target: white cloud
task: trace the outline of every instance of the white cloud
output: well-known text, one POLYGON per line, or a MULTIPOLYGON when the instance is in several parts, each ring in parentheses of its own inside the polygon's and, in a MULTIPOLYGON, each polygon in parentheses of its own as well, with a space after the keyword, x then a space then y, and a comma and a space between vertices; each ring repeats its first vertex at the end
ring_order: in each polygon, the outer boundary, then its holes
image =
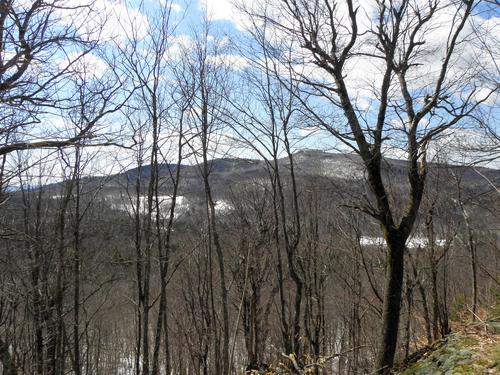
MULTIPOLYGON (((466 24, 460 35, 446 78, 445 87, 450 87, 453 95, 458 95, 460 92, 455 85, 474 83, 481 84, 485 74, 489 74, 491 79, 498 80, 498 69, 494 60, 500 58, 494 47, 500 43, 500 16, 485 18, 475 14, 466 24)), ((384 60, 372 56, 381 53, 375 49, 376 41, 368 30, 376 28, 377 5, 375 1, 359 1, 358 21, 359 35, 351 56, 344 68, 345 81, 353 99, 361 109, 366 108, 368 98, 378 99, 385 66, 384 60)), ((414 60, 408 74, 408 81, 410 92, 431 93, 434 88, 445 56, 450 33, 456 29, 459 20, 456 16, 456 6, 450 1, 442 4, 429 23, 417 33, 416 40, 423 44, 416 46, 414 60)), ((340 23, 337 45, 341 48, 345 45, 350 37, 349 22, 345 6, 339 3, 336 9, 336 22, 340 23)), ((330 78, 319 70, 307 66, 307 62, 311 60, 311 52, 295 45, 295 51, 306 63, 305 76, 328 82, 330 78)), ((331 30, 328 25, 327 11, 320 18, 320 26, 319 38, 325 49, 329 51, 331 30)), ((274 10, 269 10, 272 14, 276 13, 278 21, 286 26, 294 27, 288 13, 276 6, 274 10)), ((428 0, 412 0, 409 9, 416 8, 425 11, 429 5, 428 0)), ((287 35, 278 30, 274 30, 276 34, 271 37, 278 46, 287 35)), ((397 80, 393 80, 392 94, 394 99, 401 97, 397 80)), ((404 19, 402 28, 414 26, 415 19, 404 19)), ((399 46, 407 48, 409 32, 399 46)), ((268 24, 268 33, 271 34, 271 26, 268 24)), ((221 12, 220 16, 228 17, 221 12)))
POLYGON ((484 87, 479 88, 474 94, 474 100, 479 102, 483 102, 486 104, 494 106, 494 105, 498 106, 500 102, 500 92, 498 89, 496 90, 492 88, 484 87))
POLYGON ((310 126, 306 127, 303 127, 298 130, 299 136, 303 136, 305 137, 318 134, 318 133, 322 133, 325 132, 324 128, 316 126, 310 126))
POLYGON ((89 53, 82 55, 76 52, 70 52, 66 57, 64 61, 61 61, 60 65, 61 69, 63 69, 69 66, 70 71, 76 74, 88 76, 88 75, 92 76, 96 78, 101 78, 105 74, 109 67, 107 63, 99 57, 94 54, 89 53))
POLYGON ((200 0, 200 5, 202 10, 206 11, 209 17, 213 20, 225 20, 234 21, 234 6, 232 0, 200 0))
POLYGON ((133 31, 138 40, 144 38, 147 34, 149 24, 147 16, 140 11, 140 10, 128 7, 122 3, 111 0, 105 0, 100 2, 97 2, 98 6, 100 12, 109 12, 109 18, 106 22, 103 32, 103 37, 111 39, 118 38, 119 40, 123 40, 133 31))
POLYGON ((133 35, 140 40, 146 36, 149 25, 147 16, 138 9, 127 5, 123 2, 118 0, 101 0, 97 1, 81 0, 65 0, 59 9, 60 22, 67 25, 71 25, 77 29, 81 35, 85 35, 91 39, 98 39, 101 41, 109 41, 113 40, 120 42, 133 35))
POLYGON ((164 7, 168 6, 173 12, 178 13, 183 11, 184 9, 180 4, 173 2, 169 0, 161 0, 159 1, 161 6, 164 7))
POLYGON ((195 41, 190 36, 183 34, 171 37, 169 45, 165 53, 165 59, 170 60, 180 60, 187 52, 195 47, 195 41))
POLYGON ((207 15, 210 20, 217 21, 229 21, 233 23, 239 30, 244 30, 249 24, 248 16, 247 18, 234 4, 236 2, 233 0, 200 0, 199 4, 201 8, 207 15))
POLYGON ((248 60, 243 57, 239 55, 233 54, 219 54, 217 55, 210 55, 207 59, 209 63, 219 66, 227 68, 233 70, 243 70, 249 66, 248 60))
POLYGON ((453 164, 465 165, 473 163, 478 163, 485 167, 500 169, 500 149, 498 144, 492 139, 488 138, 477 130, 467 129, 448 129, 430 143, 428 153, 428 159, 453 164))

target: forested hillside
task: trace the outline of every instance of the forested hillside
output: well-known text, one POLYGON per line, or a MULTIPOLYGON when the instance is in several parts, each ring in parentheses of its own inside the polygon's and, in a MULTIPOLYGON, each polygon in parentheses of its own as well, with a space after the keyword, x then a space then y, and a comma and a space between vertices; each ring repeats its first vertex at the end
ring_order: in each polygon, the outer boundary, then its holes
MULTIPOLYGON (((61 287, 63 323, 71 328, 75 310, 79 312, 81 348, 89 372, 131 372, 137 359, 139 324, 146 314, 153 318, 149 334, 153 343, 160 330, 157 316, 165 318, 169 336, 158 336, 162 346, 167 349, 173 372, 209 370, 215 335, 222 335, 219 265, 225 270, 232 362, 237 373, 243 373, 245 367, 279 369, 278 364, 293 365, 279 346, 294 338, 286 330, 299 329, 300 365, 336 374, 370 370, 378 333, 383 290, 385 245, 377 223, 349 206, 369 192, 363 173, 347 177, 343 169, 355 173, 360 161, 353 157, 315 152, 302 152, 292 156, 296 163, 295 186, 301 239, 294 250, 294 261, 300 271, 303 293, 294 296, 286 251, 276 230, 276 198, 271 177, 263 161, 215 159, 207 165, 214 198, 215 232, 209 232, 200 166, 169 167, 180 175, 177 193, 167 166, 158 167, 158 187, 149 204, 147 188, 151 177, 149 165, 109 177, 67 181, 42 187, 21 186, 20 190, 4 195, 2 227, 5 237, 2 243, 3 307, 5 328, 10 328, 9 340, 28 352, 16 352, 16 364, 29 369, 33 357, 32 330, 38 326, 42 356, 58 310, 48 305, 61 287), (207 236, 217 233, 223 264, 216 263, 217 250, 210 247, 207 236), (147 282, 152 305, 144 312, 139 301, 147 282), (297 297, 301 305, 296 329, 291 319, 297 297), (335 169, 323 169, 336 161, 344 167, 336 176, 335 169), (60 266, 63 271, 59 281, 57 277, 60 266)), ((473 320, 477 303, 493 302, 498 289, 499 252, 498 248, 499 206, 498 193, 472 168, 443 165, 431 166, 428 189, 416 227, 407 243, 399 360, 450 333, 450 318, 465 313, 473 320)), ((399 177, 404 171, 398 161, 386 161, 386 178, 398 195, 407 190, 399 177)), ((282 191, 288 202, 294 202, 288 161, 280 160, 283 170, 282 191)), ((500 171, 484 169, 480 173, 498 185, 500 171)), ((294 224, 294 206, 287 202, 285 219, 294 224)), ((65 351, 70 355, 74 343, 67 338, 65 351)), ((299 236, 293 226, 285 228, 293 236, 299 236)))
POLYGON ((402 375, 418 375, 444 373, 481 375, 486 374, 497 374, 500 370, 500 328, 499 299, 490 306, 483 306, 481 313, 475 323, 465 323, 456 316, 455 325, 455 332, 443 339, 435 342, 432 346, 424 348, 412 356, 398 373, 402 375))
POLYGON ((499 68, 500 24, 497 3, 486 0, 258 0, 250 2, 221 0, 175 1, 0 0, 0 375, 83 375, 390 374, 409 364, 405 372, 418 374, 415 359, 429 347, 437 350, 422 359, 434 372, 434 360, 456 366, 471 366, 480 353, 490 356, 481 369, 496 370, 494 349, 482 345, 480 331, 485 307, 497 305, 500 292, 500 205, 499 68), (471 346, 454 361, 441 358, 461 344, 471 346))

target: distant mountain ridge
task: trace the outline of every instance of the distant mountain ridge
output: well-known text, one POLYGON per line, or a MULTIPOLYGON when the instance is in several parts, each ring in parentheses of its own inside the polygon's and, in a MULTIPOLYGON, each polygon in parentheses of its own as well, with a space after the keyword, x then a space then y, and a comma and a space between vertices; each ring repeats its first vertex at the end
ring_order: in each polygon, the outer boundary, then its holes
MULTIPOLYGON (((334 153, 318 150, 302 150, 293 154, 294 167, 299 174, 312 175, 321 175, 327 177, 346 179, 354 177, 362 177, 365 168, 360 156, 355 154, 339 153, 334 153)), ((210 174, 214 177, 222 177, 235 176, 248 177, 254 175, 261 175, 265 173, 266 164, 265 160, 240 158, 219 158, 210 160, 210 174)), ((459 166, 455 165, 441 164, 430 162, 429 169, 434 170, 438 169, 459 172, 467 180, 482 180, 486 177, 500 182, 500 170, 483 167, 459 166)), ((407 168, 405 160, 384 157, 383 170, 391 170, 400 175, 404 174, 407 168)), ((182 173, 192 177, 199 173, 197 165, 181 164, 182 173)), ((167 176, 169 169, 172 173, 176 168, 177 164, 159 164, 159 176, 167 176)), ((137 177, 137 167, 115 175, 118 179, 122 176, 137 177)), ((144 177, 150 177, 151 165, 143 165, 140 174, 144 177)), ((281 166, 287 168, 289 164, 288 157, 283 157, 278 160, 281 166)))
MULTIPOLYGON (((359 155, 351 154, 332 153, 316 150, 304 150, 293 154, 294 169, 298 182, 311 182, 317 180, 321 185, 326 180, 334 181, 342 186, 359 188, 366 179, 364 165, 359 155)), ((273 168, 272 163, 269 167, 264 160, 237 158, 220 158, 209 161, 210 178, 215 194, 224 196, 233 185, 256 181, 269 181, 269 175, 268 168, 273 168)), ((429 182, 434 178, 440 178, 445 181, 457 176, 461 178, 463 184, 470 188, 495 185, 500 185, 500 170, 481 167, 457 166, 443 164, 429 163, 429 182)), ((81 181, 89 186, 94 185, 101 188, 104 194, 110 194, 134 186, 139 172, 139 168, 132 168, 122 172, 108 176, 86 177, 81 181)), ((198 165, 181 164, 181 175, 180 194, 188 196, 199 196, 203 193, 200 169, 198 165)), ((407 166, 404 160, 385 158, 383 164, 383 173, 386 177, 391 179, 391 184, 404 186, 407 182, 406 173, 407 166)), ((176 172, 177 164, 169 163, 159 164, 160 189, 162 194, 168 194, 170 174, 176 172)), ((147 164, 140 167, 141 183, 144 189, 147 185, 147 180, 151 174, 151 166, 147 164)), ((288 178, 290 165, 288 157, 284 157, 278 160, 283 178, 288 178)), ((49 184, 45 188, 51 190, 58 190, 62 183, 49 184)))

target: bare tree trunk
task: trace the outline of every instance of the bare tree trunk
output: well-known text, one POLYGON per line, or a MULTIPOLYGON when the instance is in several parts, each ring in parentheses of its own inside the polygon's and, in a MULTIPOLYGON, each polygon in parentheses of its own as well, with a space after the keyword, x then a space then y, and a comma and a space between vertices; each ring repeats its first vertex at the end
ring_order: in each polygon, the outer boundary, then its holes
POLYGON ((424 320, 427 342, 429 346, 432 342, 433 338, 431 328, 431 320, 429 311, 427 298, 427 294, 423 285, 420 279, 415 261, 410 253, 408 253, 408 257, 413 271, 413 276, 422 300, 422 305, 424 316, 424 320))
POLYGON ((75 161, 73 175, 75 179, 75 186, 76 190, 75 195, 75 220, 74 224, 73 265, 73 280, 74 284, 73 317, 73 368, 75 375, 81 375, 80 342, 80 271, 80 222, 81 218, 80 207, 80 190, 81 186, 80 179, 80 168, 81 150, 77 145, 76 150, 75 161))
MULTIPOLYGON (((170 352, 168 336, 167 313, 167 278, 169 269, 169 265, 171 244, 171 234, 173 228, 180 175, 183 147, 183 129, 182 124, 183 120, 181 117, 178 141, 177 161, 174 174, 169 168, 169 170, 173 185, 173 191, 170 201, 169 216, 164 240, 162 239, 160 226, 161 220, 158 191, 159 191, 158 182, 158 177, 156 180, 155 192, 156 196, 156 226, 158 246, 158 254, 160 266, 160 300, 157 320, 154 349, 153 358, 153 367, 152 374, 156 375, 160 371, 158 366, 162 329, 164 330, 165 360, 165 373, 170 374, 171 367, 170 358, 170 352)), ((157 159, 154 164, 154 168, 158 169, 157 159)))
POLYGON ((3 375, 17 375, 18 373, 15 367, 14 361, 10 354, 9 349, 9 345, 0 339, 0 363, 2 364, 3 368, 3 375))
POLYGON ((440 335, 439 329, 440 319, 439 307, 440 305, 438 293, 437 276, 437 270, 435 265, 431 265, 431 280, 432 284, 431 289, 433 305, 432 306, 432 332, 433 340, 437 340, 440 335))
POLYGON ((473 322, 477 320, 478 291, 477 272, 477 268, 476 247, 473 232, 469 224, 467 224, 468 238, 468 245, 470 260, 471 274, 472 296, 472 320, 473 322))
POLYGON ((405 328, 405 340, 404 347, 405 357, 408 357, 410 353, 411 331, 412 312, 413 304, 413 287, 410 280, 408 273, 406 276, 406 298, 407 312, 405 328))
POLYGON ((73 174, 65 187, 65 193, 62 200, 58 218, 57 228, 58 234, 56 264, 56 282, 54 296, 50 302, 50 308, 53 310, 51 320, 49 324, 48 333, 49 338, 47 351, 48 355, 48 375, 62 375, 64 367, 65 357, 64 353, 66 344, 64 338, 65 331, 63 315, 64 292, 66 288, 65 260, 66 244, 66 215, 74 185, 75 177, 73 174))
POLYGON ((376 359, 376 368, 378 373, 383 374, 389 374, 393 363, 397 347, 397 342, 401 305, 402 288, 404 275, 404 261, 405 241, 393 235, 389 234, 387 239, 388 247, 386 262, 386 279, 384 299, 382 314, 382 331, 381 340, 379 346, 380 350, 376 359))
POLYGON ((44 344, 43 327, 44 319, 43 315, 42 284, 42 279, 45 271, 42 267, 41 221, 43 190, 39 189, 36 200, 36 212, 35 231, 34 235, 30 235, 31 231, 30 227, 28 195, 22 182, 20 188, 23 205, 23 217, 24 231, 26 235, 25 245, 30 261, 30 274, 33 316, 34 334, 34 361, 35 373, 38 375, 43 375, 44 367, 44 344))
POLYGON ((448 256, 448 251, 446 251, 443 258, 442 284, 442 301, 440 315, 441 332, 441 336, 444 337, 450 333, 449 321, 448 306, 448 260, 449 254, 448 256))
POLYGON ((458 204, 461 210, 465 225, 467 237, 466 241, 466 245, 469 253, 470 267, 471 272, 470 274, 471 280, 472 298, 471 296, 472 308, 471 313, 473 322, 477 320, 477 307, 478 299, 477 276, 476 242, 474 236, 474 230, 470 222, 469 217, 462 198, 462 193, 461 182, 459 178, 457 182, 458 196, 458 204))
MULTIPOLYGON (((281 330, 284 348, 286 353, 292 353, 293 347, 291 340, 290 328, 289 327, 288 316, 286 312, 287 308, 287 304, 285 296, 284 274, 283 269, 283 262, 281 252, 281 243, 279 231, 278 195, 277 190, 277 171, 274 169, 274 174, 270 176, 273 192, 273 211, 274 225, 273 236, 274 234, 277 262, 277 272, 280 306, 280 316, 281 330)), ((275 159, 275 165, 278 163, 275 159)))
POLYGON ((142 242, 141 215, 140 211, 141 209, 141 188, 142 166, 142 162, 140 157, 138 157, 138 161, 137 172, 135 184, 135 201, 134 224, 135 236, 134 241, 135 243, 136 257, 135 261, 136 265, 137 301, 136 314, 136 342, 135 367, 136 375, 140 375, 141 371, 141 366, 140 361, 142 350, 142 312, 141 307, 143 303, 143 267, 142 242))
POLYGON ((207 202, 207 212, 209 223, 208 222, 217 258, 220 277, 220 287, 222 302, 222 320, 223 324, 222 329, 223 338, 222 343, 222 353, 221 374, 229 374, 229 323, 228 300, 228 294, 226 286, 224 256, 218 233, 216 221, 215 202, 214 202, 208 177, 208 158, 207 160, 206 149, 203 156, 204 170, 203 177, 207 202))

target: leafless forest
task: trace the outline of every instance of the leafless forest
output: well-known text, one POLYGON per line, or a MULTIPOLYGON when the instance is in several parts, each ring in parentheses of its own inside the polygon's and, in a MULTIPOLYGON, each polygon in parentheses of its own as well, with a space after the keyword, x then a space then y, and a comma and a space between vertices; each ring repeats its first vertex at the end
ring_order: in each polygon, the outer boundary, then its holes
POLYGON ((205 1, 189 3, 165 1, 0 0, 0 375, 77 375, 386 374, 415 352, 452 332, 454 321, 479 321, 484 308, 500 303, 500 166, 499 107, 500 16, 498 1, 454 0, 260 0, 236 3, 205 1), (226 4, 231 22, 211 12, 210 4, 226 4))

